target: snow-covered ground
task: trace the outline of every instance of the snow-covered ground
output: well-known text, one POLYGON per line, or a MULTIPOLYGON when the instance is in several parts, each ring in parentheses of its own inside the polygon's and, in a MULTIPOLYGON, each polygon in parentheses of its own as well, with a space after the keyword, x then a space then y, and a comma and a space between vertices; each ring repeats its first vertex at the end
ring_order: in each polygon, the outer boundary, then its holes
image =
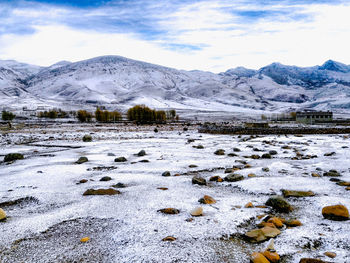
POLYGON ((65 124, 43 128, 26 129, 0 136, 0 155, 20 151, 26 158, 10 164, 0 163, 0 203, 27 197, 32 197, 17 204, 3 207, 8 216, 7 222, 0 222, 0 262, 249 262, 249 255, 264 248, 267 243, 250 244, 239 236, 254 228, 259 221, 256 216, 272 213, 269 208, 244 208, 245 204, 263 205, 272 194, 281 194, 281 189, 314 191, 316 196, 288 200, 295 208, 291 214, 274 214, 288 219, 297 218, 304 224, 300 227, 283 229, 282 234, 275 238, 275 247, 284 262, 298 262, 303 257, 313 257, 332 262, 350 262, 350 221, 332 221, 324 219, 321 213, 322 207, 341 203, 350 209, 350 191, 322 176, 323 172, 334 168, 341 173, 341 180, 350 181, 349 149, 343 147, 349 145, 349 138, 341 135, 279 136, 264 136, 241 140, 248 136, 212 135, 198 133, 194 126, 185 131, 180 127, 159 127, 158 134, 153 131, 154 127, 98 127, 88 125, 81 127, 65 124), (238 160, 245 160, 251 167, 236 172, 246 177, 242 182, 209 182, 207 186, 192 185, 191 179, 196 174, 207 179, 215 175, 225 177, 224 169, 242 164, 238 160), (125 184, 126 188, 118 188, 122 194, 111 196, 82 196, 87 189, 109 188, 119 182, 125 184), (255 154, 262 155, 270 150, 275 150, 279 153, 271 159, 252 159, 246 157, 255 154), (156 210, 168 207, 177 208, 181 213, 174 215, 164 215, 156 210), (309 160, 291 160, 297 152, 319 156, 309 160), (212 196, 218 203, 211 205, 199 204, 198 200, 205 195, 212 196), (197 206, 203 206, 204 216, 192 217, 189 212, 197 206), (329 259, 322 254, 329 250, 337 254, 336 259, 329 259), (93 142, 82 142, 82 136, 91 132, 93 142), (228 157, 235 146, 241 150, 236 157, 228 157), (126 157, 127 163, 115 163, 114 159, 121 156, 126 157), (83 155, 90 160, 82 164, 74 164, 83 155), (216 149, 224 149, 226 154, 221 156, 213 154, 216 149), (172 242, 161 241, 165 236, 172 236, 177 239, 172 242), (142 149, 146 151, 146 155, 141 157, 135 155, 142 149), (104 176, 111 176, 111 181, 98 181, 104 176), (170 171, 171 177, 162 177, 163 171, 170 171), (335 151, 335 155, 327 157, 323 153, 335 151), (87 236, 91 239, 83 244, 80 239, 87 236), (314 172, 320 173, 321 177, 311 177, 314 172), (201 143, 205 149, 193 148, 201 143), (262 167, 269 167, 269 172, 262 171, 262 167), (76 184, 83 179, 88 179, 86 183, 76 184), (248 177, 253 172, 257 177, 248 177), (292 149, 281 149, 287 145, 292 149), (192 169, 188 165, 198 165, 192 169), (169 190, 159 190, 161 186, 169 190))

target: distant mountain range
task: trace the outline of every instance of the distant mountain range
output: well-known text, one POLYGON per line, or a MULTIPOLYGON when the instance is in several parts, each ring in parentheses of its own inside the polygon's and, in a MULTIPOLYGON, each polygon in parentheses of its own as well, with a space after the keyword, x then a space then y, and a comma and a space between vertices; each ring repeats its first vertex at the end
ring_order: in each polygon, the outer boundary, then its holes
POLYGON ((65 61, 60 62, 48 67, 42 67, 25 64, 14 61, 0 60, 0 101, 3 107, 35 107, 40 105, 65 108, 103 105, 111 109, 124 109, 136 104, 144 104, 156 108, 171 108, 187 110, 196 109, 206 111, 248 112, 257 113, 264 111, 286 111, 306 108, 320 110, 331 110, 341 112, 350 112, 350 66, 331 60, 326 61, 322 66, 306 67, 287 66, 279 63, 274 63, 257 70, 248 69, 241 67, 230 69, 225 72, 217 74, 201 71, 184 71, 133 60, 118 56, 103 56, 73 63, 65 61))

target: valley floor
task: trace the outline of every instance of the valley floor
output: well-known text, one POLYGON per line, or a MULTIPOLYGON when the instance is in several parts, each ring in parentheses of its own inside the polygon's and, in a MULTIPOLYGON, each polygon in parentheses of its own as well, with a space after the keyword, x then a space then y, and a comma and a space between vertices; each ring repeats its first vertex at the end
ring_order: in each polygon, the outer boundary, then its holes
POLYGON ((247 232, 256 228, 264 215, 272 215, 289 219, 299 219, 303 225, 296 227, 281 227, 281 234, 274 238, 276 252, 281 256, 281 262, 296 262, 305 257, 317 258, 330 262, 350 262, 350 221, 334 221, 323 218, 321 211, 324 206, 342 204, 350 208, 349 192, 345 186, 336 185, 337 181, 350 182, 350 164, 349 137, 344 135, 264 136, 244 136, 198 134, 196 126, 136 126, 132 125, 108 126, 65 124, 35 126, 24 126, 12 131, 3 130, 0 139, 0 156, 15 152, 24 153, 24 159, 8 163, 0 162, 0 207, 7 213, 7 220, 0 223, 0 262, 237 262, 248 263, 252 252, 264 250, 269 242, 251 243, 242 236, 247 232), (285 198, 295 209, 290 213, 279 213, 264 204, 272 195, 281 195, 281 189, 313 191, 315 196, 297 198, 293 197, 285 198), (235 182, 222 182, 208 181, 213 176, 226 177, 230 167, 235 173, 243 175, 245 179, 235 182), (118 190, 121 194, 82 196, 87 189, 108 189, 118 190), (207 194, 216 200, 216 204, 200 204, 198 200, 207 194), (207 185, 192 184, 193 175, 206 179, 207 185), (158 211, 164 208, 175 208, 179 210, 179 214, 164 214, 158 211), (198 206, 203 207, 203 215, 198 217, 191 216, 191 211, 198 206), (255 159, 272 150, 278 152, 270 159, 255 159), (341 174, 335 178, 323 175, 333 168, 341 174), (82 138, 86 133, 92 136, 92 142, 83 142, 82 138), (89 160, 81 164, 74 163, 83 155, 89 160), (325 256, 324 252, 336 252, 336 257, 332 259, 325 256), (126 157, 126 162, 115 162, 116 157, 126 157), (168 236, 176 237, 175 241, 161 241, 168 236), (213 154, 218 149, 224 149, 224 155, 213 154), (109 176, 111 180, 99 181, 104 176, 109 176), (83 237, 90 237, 88 242, 80 242, 83 237), (137 155, 143 149, 147 155, 141 156, 137 155), (170 176, 161 176, 166 171, 170 171, 170 176), (244 208, 250 201, 253 207, 244 208))

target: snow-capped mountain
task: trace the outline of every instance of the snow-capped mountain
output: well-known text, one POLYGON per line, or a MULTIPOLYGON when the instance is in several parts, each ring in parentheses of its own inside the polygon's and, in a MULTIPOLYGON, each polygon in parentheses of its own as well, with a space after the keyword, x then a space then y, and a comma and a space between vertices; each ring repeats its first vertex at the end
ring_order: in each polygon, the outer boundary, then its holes
POLYGON ((186 71, 169 68, 116 56, 103 56, 73 63, 65 61, 60 62, 48 67, 38 67, 12 61, 0 61, 0 100, 16 99, 17 103, 23 97, 30 98, 41 101, 56 101, 56 105, 65 104, 90 104, 104 105, 108 107, 122 109, 137 104, 144 104, 157 108, 195 109, 215 111, 285 111, 291 108, 295 109, 302 108, 329 109, 337 110, 350 109, 350 66, 330 60, 319 66, 304 68, 293 66, 286 66, 279 63, 274 63, 258 70, 253 70, 240 67, 218 74, 201 71, 186 71))

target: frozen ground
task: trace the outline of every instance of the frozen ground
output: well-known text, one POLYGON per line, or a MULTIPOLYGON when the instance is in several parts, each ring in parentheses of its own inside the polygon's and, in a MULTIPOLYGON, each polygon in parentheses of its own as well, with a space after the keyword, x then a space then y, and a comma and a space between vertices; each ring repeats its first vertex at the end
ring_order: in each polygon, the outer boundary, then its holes
POLYGON ((264 248, 267 243, 251 244, 241 238, 242 234, 256 227, 257 215, 272 214, 269 208, 243 208, 246 203, 251 202, 255 205, 263 205, 272 194, 281 194, 281 189, 315 191, 315 197, 287 199, 296 209, 290 214, 273 214, 281 217, 298 219, 304 224, 299 227, 282 230, 282 234, 275 238, 275 247, 284 262, 298 262, 303 257, 319 258, 331 262, 350 262, 350 228, 349 221, 340 222, 323 219, 321 212, 323 206, 341 203, 350 208, 349 191, 324 177, 312 177, 311 173, 316 172, 321 175, 330 169, 337 169, 342 175, 341 180, 350 181, 349 149, 343 147, 349 145, 349 138, 341 135, 315 136, 264 136, 257 137, 199 134, 194 126, 184 133, 183 127, 159 127, 159 133, 153 132, 154 127, 75 126, 65 124, 57 126, 23 128, 14 132, 3 132, 0 138, 0 155, 12 152, 24 153, 25 159, 10 164, 0 163, 0 203, 28 197, 14 204, 3 206, 9 218, 4 222, 0 222, 0 262, 7 262, 249 262, 249 255, 264 248), (231 183, 225 182, 219 183, 211 182, 206 186, 192 185, 191 180, 195 173, 207 179, 215 175, 225 177, 224 169, 240 164, 237 160, 244 160, 252 166, 236 172, 245 176, 243 181, 231 183), (119 182, 125 184, 126 188, 119 188, 122 194, 111 196, 83 196, 84 191, 90 188, 108 188, 119 182), (190 211, 200 205, 197 200, 205 195, 211 195, 218 203, 211 205, 201 205, 205 211, 202 217, 191 217, 190 211), (270 150, 275 150, 279 153, 271 159, 252 159, 246 157, 255 154, 262 155, 270 150), (174 215, 165 215, 156 211, 168 207, 178 208, 181 213, 174 215), (319 157, 306 160, 292 160, 296 152, 319 157), (85 143, 80 140, 85 133, 91 133, 94 141, 85 143), (74 162, 81 156, 87 156, 90 161, 79 165, 74 162), (329 259, 322 254, 329 250, 337 254, 336 259, 329 259), (241 150, 236 157, 228 157, 235 146, 241 150), (124 156, 128 161, 124 163, 115 163, 114 158, 124 156), (173 242, 161 241, 166 235, 178 238, 173 242), (214 151, 221 148, 227 153, 222 156, 214 155, 214 151), (98 181, 104 176, 110 176, 113 180, 106 182, 98 181), (143 148, 147 154, 142 157, 134 156, 143 148), (87 243, 81 243, 80 239, 87 236, 91 238, 87 243), (336 155, 325 157, 323 153, 335 151, 336 155), (171 177, 160 176, 167 170, 171 172, 171 177), (197 149, 191 146, 202 144, 205 149, 197 149), (112 167, 116 169, 92 169, 96 167, 112 167), (81 179, 88 179, 87 183, 77 184, 81 179), (269 172, 262 171, 262 167, 269 167, 269 172), (255 173, 257 177, 247 177, 251 173, 255 173), (288 145, 292 149, 281 149, 288 145), (165 191, 156 188, 167 187, 165 191), (198 165, 194 169, 188 165, 198 165))

